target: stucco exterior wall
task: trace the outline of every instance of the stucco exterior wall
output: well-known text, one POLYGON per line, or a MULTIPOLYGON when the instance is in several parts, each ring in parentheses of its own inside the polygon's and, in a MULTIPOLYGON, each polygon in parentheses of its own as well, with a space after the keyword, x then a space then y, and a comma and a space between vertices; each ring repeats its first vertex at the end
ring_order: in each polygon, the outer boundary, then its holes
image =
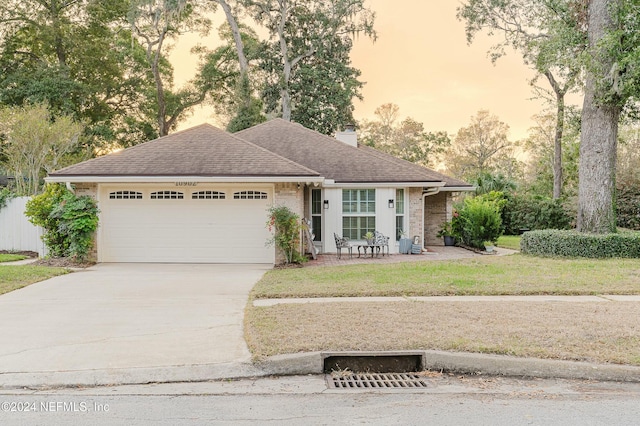
POLYGON ((425 197, 424 220, 425 227, 424 232, 424 237, 425 245, 431 245, 435 246, 444 245, 443 238, 439 237, 436 235, 440 229, 442 223, 451 219, 452 215, 452 198, 450 192, 441 192, 434 195, 425 197))

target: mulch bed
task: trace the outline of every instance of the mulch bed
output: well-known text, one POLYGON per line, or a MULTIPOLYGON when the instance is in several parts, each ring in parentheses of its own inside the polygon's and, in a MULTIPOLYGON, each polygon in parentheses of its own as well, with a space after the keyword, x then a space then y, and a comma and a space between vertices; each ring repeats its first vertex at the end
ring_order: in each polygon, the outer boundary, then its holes
POLYGON ((86 268, 95 265, 95 262, 78 262, 72 259, 68 258, 43 258, 31 263, 31 265, 44 266, 54 267, 77 268, 86 268))

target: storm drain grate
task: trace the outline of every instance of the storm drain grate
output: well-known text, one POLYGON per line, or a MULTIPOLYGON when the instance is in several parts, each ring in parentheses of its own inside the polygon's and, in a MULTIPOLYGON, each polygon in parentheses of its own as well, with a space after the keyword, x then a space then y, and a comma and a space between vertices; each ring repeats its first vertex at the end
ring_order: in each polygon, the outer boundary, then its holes
POLYGON ((427 384, 425 378, 416 374, 404 373, 334 373, 326 375, 328 388, 351 389, 384 388, 426 388, 427 384))

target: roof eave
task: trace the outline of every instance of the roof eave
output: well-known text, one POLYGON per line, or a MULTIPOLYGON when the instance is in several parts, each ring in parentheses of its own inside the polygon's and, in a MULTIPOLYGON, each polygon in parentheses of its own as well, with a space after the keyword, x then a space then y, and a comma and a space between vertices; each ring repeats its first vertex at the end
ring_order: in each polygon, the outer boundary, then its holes
POLYGON ((254 183, 297 183, 301 182, 322 184, 325 179, 319 176, 305 176, 301 175, 293 176, 187 176, 183 175, 173 176, 137 176, 123 175, 113 176, 81 175, 50 175, 44 179, 48 183, 148 183, 198 182, 205 183, 235 183, 239 182, 254 183))
POLYGON ((475 191, 477 188, 474 186, 445 186, 440 189, 440 191, 456 192, 469 191, 475 191))
POLYGON ((373 187, 382 188, 392 188, 415 187, 419 188, 428 187, 433 187, 442 188, 447 183, 440 181, 417 181, 413 182, 401 181, 396 182, 382 181, 351 182, 343 181, 335 181, 327 179, 323 182, 323 187, 330 188, 369 188, 373 187))

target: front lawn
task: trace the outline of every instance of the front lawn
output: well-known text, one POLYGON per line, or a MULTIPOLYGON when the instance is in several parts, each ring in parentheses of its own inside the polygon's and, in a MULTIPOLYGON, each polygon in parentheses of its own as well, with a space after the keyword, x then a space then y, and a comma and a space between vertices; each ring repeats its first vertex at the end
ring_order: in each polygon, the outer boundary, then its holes
POLYGON ((413 302, 390 302, 281 304, 271 307, 248 307, 246 314, 246 339, 254 359, 279 354, 318 351, 437 350, 499 354, 527 357, 636 365, 640 365, 640 303, 635 302, 413 302))
POLYGON ((261 298, 355 296, 450 295, 524 295, 545 294, 568 295, 617 294, 640 294, 640 265, 637 259, 553 259, 517 255, 508 256, 484 256, 474 259, 393 264, 379 264, 272 270, 254 287, 245 317, 245 337, 255 359, 271 355, 315 351, 437 350, 505 354, 514 356, 640 365, 640 302, 588 302, 422 301, 283 304, 267 307, 254 307, 251 300, 261 298))
POLYGON ((498 238, 496 246, 514 250, 520 250, 520 244, 521 236, 504 235, 498 238))
POLYGON ((55 268, 42 266, 20 265, 8 265, 4 266, 0 266, 0 295, 24 287, 28 285, 70 272, 67 268, 55 268))
POLYGON ((534 257, 517 254, 509 256, 485 256, 473 259, 462 259, 454 261, 431 261, 390 264, 379 264, 273 270, 268 272, 252 291, 252 298, 329 297, 362 296, 428 296, 451 295, 533 295, 538 294, 571 295, 618 294, 640 294, 640 267, 637 259, 554 259, 534 257))
POLYGON ((28 257, 23 255, 17 254, 10 254, 0 253, 0 263, 16 261, 22 260, 27 258, 28 257))

